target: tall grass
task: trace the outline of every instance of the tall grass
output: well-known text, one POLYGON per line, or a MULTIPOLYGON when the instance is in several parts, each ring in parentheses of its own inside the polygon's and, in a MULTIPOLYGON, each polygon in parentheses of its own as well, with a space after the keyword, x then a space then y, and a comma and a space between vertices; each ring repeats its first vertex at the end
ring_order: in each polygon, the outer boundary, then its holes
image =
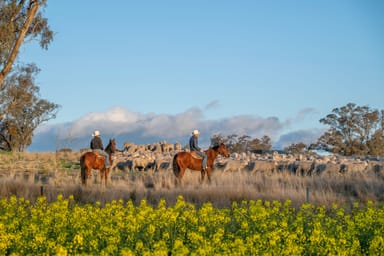
POLYGON ((217 207, 229 207, 233 201, 252 200, 275 200, 284 201, 288 199, 292 200, 292 205, 299 207, 303 203, 308 201, 312 204, 330 206, 335 203, 348 209, 355 202, 365 202, 369 200, 380 202, 384 202, 384 193, 383 178, 378 176, 373 172, 346 174, 331 174, 320 176, 297 176, 287 172, 275 173, 259 173, 251 174, 247 172, 222 172, 219 168, 212 173, 212 181, 209 185, 207 179, 201 183, 199 172, 187 170, 182 185, 178 185, 172 171, 146 172, 132 172, 116 169, 111 174, 108 186, 100 185, 99 172, 94 170, 89 181, 89 187, 81 187, 79 164, 80 153, 35 153, 13 154, 0 154, 0 197, 8 197, 12 195, 23 197, 33 202, 42 194, 47 197, 47 201, 54 201, 60 193, 65 196, 73 195, 76 201, 80 203, 93 203, 98 202, 104 204, 114 199, 132 200, 134 204, 139 204, 142 199, 146 199, 148 203, 157 206, 159 201, 163 198, 171 205, 175 203, 179 195, 183 196, 186 201, 193 203, 198 207, 208 201, 217 207))

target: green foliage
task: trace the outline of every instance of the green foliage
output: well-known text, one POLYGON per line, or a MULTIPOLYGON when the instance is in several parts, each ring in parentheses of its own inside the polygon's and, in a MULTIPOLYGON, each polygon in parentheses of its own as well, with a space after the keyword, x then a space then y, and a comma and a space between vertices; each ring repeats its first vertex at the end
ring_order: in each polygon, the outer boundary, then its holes
POLYGON ((31 144, 34 130, 42 123, 56 117, 55 116, 59 105, 50 102, 39 97, 39 87, 35 85, 35 76, 40 70, 34 65, 28 65, 21 67, 5 80, 5 89, 0 92, 0 116, 4 116, 0 122, 0 144, 1 148, 13 151, 24 151, 27 146, 31 144))
POLYGON ((375 207, 371 201, 365 206, 355 205, 349 214, 344 209, 334 206, 329 210, 304 203, 300 209, 293 208, 289 200, 283 203, 276 201, 244 201, 240 203, 233 203, 231 208, 214 208, 211 203, 206 203, 199 209, 188 203, 180 196, 174 206, 167 207, 165 200, 161 200, 156 209, 148 205, 144 199, 137 207, 130 201, 115 200, 101 207, 99 203, 82 205, 76 204, 72 195, 67 200, 60 195, 54 203, 47 203, 46 198, 42 197, 33 204, 22 198, 13 197, 0 200, 0 253, 4 255, 155 255, 316 255, 382 255, 384 251, 384 207, 375 207))
POLYGON ((79 161, 75 161, 68 159, 58 159, 57 164, 57 168, 61 170, 69 171, 74 170, 80 170, 80 163, 79 161))
POLYGON ((217 144, 222 143, 226 144, 230 152, 238 152, 238 153, 246 151, 261 151, 259 152, 270 150, 272 147, 271 141, 270 137, 266 136, 267 135, 264 136, 260 139, 256 138, 252 139, 250 136, 246 135, 239 136, 235 134, 227 135, 225 138, 224 136, 220 134, 216 134, 211 137, 211 145, 219 145, 217 144))
POLYGON ((250 141, 248 145, 248 149, 251 151, 266 151, 271 150, 272 146, 271 140, 269 136, 264 135, 261 139, 256 138, 250 141))
POLYGON ((367 106, 358 106, 354 103, 350 103, 345 106, 333 109, 332 113, 321 119, 320 122, 331 127, 319 138, 318 143, 324 147, 329 148, 335 153, 337 153, 348 156, 353 155, 367 155, 384 156, 384 137, 384 111, 380 111, 376 109, 372 109, 367 106))
POLYGON ((30 0, 26 1, 10 0, 0 0, 0 98, 0 149, 12 151, 24 151, 26 147, 31 144, 34 129, 40 124, 45 121, 55 117, 54 113, 58 106, 45 100, 39 99, 39 87, 34 84, 34 76, 38 71, 37 67, 32 64, 21 67, 15 69, 14 64, 16 60, 21 46, 31 41, 38 40, 42 48, 45 50, 53 39, 53 33, 48 25, 48 20, 44 17, 42 12, 46 4, 46 0, 30 0))
POLYGON ((296 154, 303 153, 307 147, 305 143, 299 142, 301 143, 294 143, 289 146, 284 148, 284 151, 294 154, 296 154))
POLYGON ((53 39, 53 33, 49 27, 48 20, 44 17, 42 12, 46 4, 46 0, 30 0, 26 1, 10 0, 0 0, 0 89, 4 89, 3 80, 12 69, 15 60, 22 45, 37 39, 43 49, 47 49, 48 46, 53 39))

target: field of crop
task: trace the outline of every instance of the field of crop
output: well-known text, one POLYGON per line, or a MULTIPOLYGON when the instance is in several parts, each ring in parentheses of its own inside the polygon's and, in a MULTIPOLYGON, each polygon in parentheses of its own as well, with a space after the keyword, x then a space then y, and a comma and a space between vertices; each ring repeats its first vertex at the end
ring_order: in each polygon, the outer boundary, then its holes
POLYGON ((292 207, 289 200, 282 203, 278 201, 249 201, 235 202, 228 208, 216 208, 210 203, 205 203, 199 208, 187 202, 180 196, 174 205, 167 206, 165 200, 161 200, 156 207, 152 207, 143 199, 137 207, 131 201, 113 200, 101 207, 100 203, 80 205, 75 202, 73 197, 65 198, 59 195, 56 201, 48 203, 45 197, 41 197, 32 205, 30 201, 13 196, 8 199, 0 199, 0 254, 5 255, 169 255, 349 255, 384 255, 384 207, 375 207, 371 201, 364 206, 355 203, 351 211, 346 213, 344 209, 333 205, 328 211, 323 207, 316 207, 310 204, 304 204, 298 209, 292 207))
POLYGON ((63 153, 48 153, 0 154, 0 254, 5 255, 187 255, 378 255, 384 255, 384 234, 383 178, 374 173, 326 176, 299 176, 286 173, 255 173, 233 172, 223 173, 217 170, 213 173, 211 184, 199 182, 199 172, 187 171, 183 186, 176 185, 173 173, 169 170, 154 172, 134 172, 116 168, 111 174, 108 186, 100 185, 97 171, 93 171, 88 188, 81 186, 79 171, 79 152, 63 153))

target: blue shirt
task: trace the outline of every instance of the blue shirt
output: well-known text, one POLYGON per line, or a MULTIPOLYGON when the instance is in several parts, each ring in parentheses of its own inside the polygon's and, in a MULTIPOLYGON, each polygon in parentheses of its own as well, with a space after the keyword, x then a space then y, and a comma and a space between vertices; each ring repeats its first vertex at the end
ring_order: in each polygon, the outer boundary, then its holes
POLYGON ((198 138, 196 136, 192 135, 189 141, 190 150, 193 151, 201 151, 201 149, 198 145, 198 138))

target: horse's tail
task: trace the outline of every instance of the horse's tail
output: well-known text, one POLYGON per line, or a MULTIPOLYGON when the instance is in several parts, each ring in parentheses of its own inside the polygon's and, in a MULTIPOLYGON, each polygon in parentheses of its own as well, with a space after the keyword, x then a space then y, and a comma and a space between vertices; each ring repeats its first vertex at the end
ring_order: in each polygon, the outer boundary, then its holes
POLYGON ((83 184, 85 184, 86 174, 86 168, 84 164, 85 154, 83 154, 80 158, 81 175, 81 179, 83 184))
POLYGON ((172 162, 173 167, 173 171, 176 177, 179 177, 180 169, 177 163, 177 154, 175 154, 175 156, 173 158, 173 164, 172 162))

